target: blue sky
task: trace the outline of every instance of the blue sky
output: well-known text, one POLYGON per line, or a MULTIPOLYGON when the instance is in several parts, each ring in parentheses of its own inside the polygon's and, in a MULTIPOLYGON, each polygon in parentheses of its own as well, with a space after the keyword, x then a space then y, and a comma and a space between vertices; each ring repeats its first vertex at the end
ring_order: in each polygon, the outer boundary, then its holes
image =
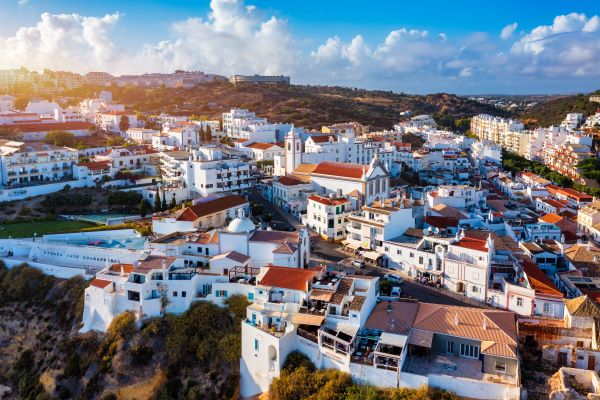
POLYGON ((291 75, 295 83, 333 84, 419 93, 443 91, 461 93, 530 93, 591 91, 600 88, 600 8, 595 1, 525 1, 479 2, 460 1, 418 2, 380 1, 312 1, 219 0, 207 1, 173 0, 78 2, 63 0, 0 0, 0 51, 7 56, 0 59, 0 68, 18 67, 68 69, 84 72, 91 70, 107 70, 116 74, 172 70, 178 68, 200 70, 227 75, 234 73, 282 73, 291 75))

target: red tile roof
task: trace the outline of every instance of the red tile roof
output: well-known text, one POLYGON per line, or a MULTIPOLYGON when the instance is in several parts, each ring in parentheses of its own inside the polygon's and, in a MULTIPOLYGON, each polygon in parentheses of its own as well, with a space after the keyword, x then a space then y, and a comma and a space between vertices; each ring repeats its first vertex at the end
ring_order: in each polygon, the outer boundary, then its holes
POLYGON ((424 222, 431 226, 438 228, 443 229, 450 227, 454 227, 458 226, 458 219, 453 217, 433 216, 426 216, 424 222))
POLYGON ((91 161, 93 162, 88 162, 78 163, 77 166, 84 167, 86 167, 91 170, 98 170, 108 168, 110 165, 110 161, 91 161))
POLYGON ((289 186, 302 185, 307 183, 303 181, 290 176, 282 176, 276 181, 279 183, 285 186, 289 186))
POLYGON ((194 221, 199 218, 209 215, 248 203, 248 201, 240 196, 236 195, 230 195, 199 203, 186 208, 177 216, 176 220, 181 221, 194 221))
POLYGON ((315 272, 314 270, 300 269, 276 266, 269 266, 267 271, 259 282, 260 285, 302 291, 308 291, 309 287, 309 283, 313 280, 315 272))
POLYGON ((364 165, 348 163, 332 162, 328 161, 324 161, 319 163, 312 173, 316 175, 324 175, 342 177, 346 178, 361 179, 363 175, 363 171, 367 171, 368 166, 364 165))
POLYGON ((564 218, 554 213, 549 213, 539 218, 541 220, 548 223, 553 224, 554 224, 562 220, 564 218))
POLYGON ((114 110, 110 110, 112 111, 102 112, 101 113, 101 114, 108 115, 125 115, 129 116, 131 115, 135 115, 135 113, 131 111, 126 111, 114 110))
POLYGON ((308 197, 308 200, 316 201, 317 202, 323 204, 327 206, 335 206, 347 203, 349 202, 349 200, 343 197, 337 198, 329 198, 316 195, 312 195, 308 197))
POLYGON ((531 285, 536 293, 561 298, 564 296, 559 290, 553 283, 537 265, 532 262, 528 260, 523 260, 523 268, 528 278, 531 285))
POLYGON ((459 242, 455 243, 455 245, 466 248, 483 252, 488 252, 487 243, 487 241, 481 239, 469 237, 463 237, 459 242))
POLYGON ((103 289, 104 288, 113 283, 111 281, 99 279, 96 278, 91 281, 91 286, 92 286, 103 289))
POLYGON ((560 194, 567 197, 574 199, 578 201, 582 201, 591 202, 593 199, 593 197, 584 193, 576 191, 576 190, 568 188, 564 188, 554 185, 547 185, 546 188, 550 194, 560 194))
POLYGON ((277 149, 275 150, 281 149, 276 144, 270 143, 255 142, 245 147, 249 148, 261 150, 267 150, 272 148, 273 147, 277 147, 277 149))
POLYGON ((54 123, 23 123, 8 125, 3 126, 11 128, 16 128, 22 132, 40 132, 59 131, 82 130, 86 130, 94 126, 92 123, 86 122, 66 122, 64 123, 58 122, 54 123))
POLYGON ((329 142, 330 137, 331 139, 332 137, 335 142, 336 136, 337 135, 313 135, 315 136, 310 136, 311 140, 315 143, 322 143, 329 142))

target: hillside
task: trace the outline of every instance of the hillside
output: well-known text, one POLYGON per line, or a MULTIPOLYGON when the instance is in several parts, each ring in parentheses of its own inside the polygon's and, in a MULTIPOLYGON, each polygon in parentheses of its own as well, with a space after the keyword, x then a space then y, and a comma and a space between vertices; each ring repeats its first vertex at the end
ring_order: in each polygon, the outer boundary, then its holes
MULTIPOLYGON (((600 103, 590 102, 589 99, 590 94, 577 94, 578 95, 560 97, 539 103, 533 107, 521 113, 519 116, 528 127, 543 127, 553 125, 559 125, 564 119, 567 113, 582 113, 586 116, 592 114, 600 107, 600 103)), ((600 94, 600 90, 599 90, 591 94, 600 94)))
MULTIPOLYGON (((188 89, 178 88, 143 89, 134 87, 110 88, 116 101, 125 103, 129 108, 146 113, 154 113, 165 112, 177 114, 194 114, 211 118, 221 118, 221 113, 234 107, 247 108, 274 122, 291 122, 298 126, 317 129, 326 124, 354 121, 369 125, 376 129, 389 129, 400 120, 400 112, 410 110, 415 114, 434 114, 442 125, 453 128, 455 120, 484 112, 498 114, 499 110, 493 107, 450 94, 411 95, 388 92, 336 87, 291 85, 287 86, 239 85, 235 86, 228 83, 214 83, 188 89)), ((77 94, 84 94, 80 89, 77 94)))
POLYGON ((92 333, 78 334, 83 306, 83 290, 89 284, 80 278, 63 280, 44 275, 38 270, 22 265, 9 270, 0 264, 0 383, 13 389, 10 399, 142 399, 232 399, 237 388, 240 350, 240 320, 245 313, 246 299, 233 297, 228 300, 229 308, 221 308, 206 302, 197 303, 182 315, 151 319, 141 327, 136 327, 134 314, 125 313, 116 318, 106 334, 92 333))

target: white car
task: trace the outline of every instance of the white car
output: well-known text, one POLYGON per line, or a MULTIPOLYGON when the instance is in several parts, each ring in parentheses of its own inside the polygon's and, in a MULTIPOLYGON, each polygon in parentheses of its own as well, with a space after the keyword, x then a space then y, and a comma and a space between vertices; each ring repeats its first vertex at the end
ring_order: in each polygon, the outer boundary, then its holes
POLYGON ((352 261, 352 265, 357 268, 363 269, 365 267, 365 263, 364 261, 355 259, 355 260, 352 261))
POLYGON ((392 273, 387 273, 389 274, 384 275, 384 279, 396 284, 402 284, 403 282, 403 281, 402 277, 399 276, 392 273))
POLYGON ((399 298, 400 297, 401 289, 400 287, 396 286, 394 286, 391 290, 391 296, 399 298))

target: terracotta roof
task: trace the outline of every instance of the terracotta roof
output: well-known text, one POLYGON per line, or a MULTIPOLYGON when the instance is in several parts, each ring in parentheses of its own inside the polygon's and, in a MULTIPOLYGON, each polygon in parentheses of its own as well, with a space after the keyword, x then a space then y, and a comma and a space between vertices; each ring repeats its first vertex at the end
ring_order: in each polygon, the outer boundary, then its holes
POLYGON ((112 282, 112 281, 105 280, 94 278, 91 282, 91 286, 93 286, 99 288, 104 288, 113 283, 112 282))
POLYGON ((296 250, 296 246, 288 241, 284 241, 282 244, 275 248, 272 252, 278 254, 294 254, 296 250))
POLYGON ((272 148, 273 147, 277 147, 276 151, 277 150, 282 150, 276 144, 270 143, 268 143, 256 142, 246 146, 245 147, 254 149, 263 150, 267 150, 272 148))
POLYGON ((248 203, 248 201, 242 197, 237 195, 229 195, 218 198, 199 203, 186 208, 182 211, 179 214, 176 218, 179 221, 194 221, 199 218, 235 207, 241 206, 248 203))
POLYGON ((502 351, 505 357, 516 357, 516 321, 514 312, 485 310, 477 308, 463 307, 424 303, 420 303, 418 312, 413 324, 413 328, 449 335, 477 340, 492 342, 505 345, 502 351))
POLYGON ((294 171, 294 173, 309 173, 313 172, 316 167, 317 169, 317 164, 313 164, 306 163, 298 165, 294 171))
POLYGON ((561 292, 538 266, 532 262, 527 260, 523 260, 523 268, 533 289, 535 290, 536 294, 540 294, 552 296, 562 298, 563 296, 562 292, 561 292))
POLYGON ((86 130, 94 126, 94 125, 88 122, 58 122, 54 123, 23 123, 7 125, 2 125, 10 128, 16 128, 23 132, 40 132, 59 131, 82 130, 86 130))
POLYGON ((135 113, 131 111, 112 110, 110 111, 102 112, 99 114, 109 115, 113 115, 120 116, 127 115, 127 116, 134 115, 135 117, 135 113))
POLYGON ((145 260, 140 261, 139 264, 133 271, 138 273, 145 274, 155 269, 163 269, 163 260, 165 263, 165 267, 168 269, 175 261, 177 257, 148 256, 145 260))
POLYGON ((302 291, 308 291, 309 287, 309 283, 314 279, 314 271, 312 270, 291 268, 278 266, 269 266, 266 272, 259 283, 261 285, 280 288, 302 291))
POLYGON ((565 299, 564 302, 569 312, 572 316, 585 317, 600 318, 600 306, 586 295, 571 299, 565 299))
POLYGON ((108 168, 110 165, 110 161, 90 161, 92 162, 88 162, 78 163, 77 166, 82 167, 86 167, 90 170, 98 170, 108 168))
POLYGON ((312 173, 313 174, 333 176, 346 178, 359 179, 363 176, 363 170, 365 173, 369 166, 358 164, 324 161, 319 163, 312 173))
POLYGON ((397 334, 406 334, 412 326, 419 308, 419 303, 413 302, 387 302, 383 301, 377 304, 369 316, 365 324, 365 328, 397 334), (387 310, 390 306, 390 311, 387 310))
POLYGON ((578 201, 587 201, 591 202, 593 200, 593 196, 588 195, 584 193, 568 188, 564 188, 554 185, 550 184, 550 185, 545 186, 549 193, 554 194, 560 194, 578 201))
POLYGON ((334 143, 338 135, 331 134, 327 134, 329 135, 311 135, 310 138, 314 143, 322 143, 329 142, 329 139, 333 137, 334 143))
POLYGON ((342 197, 337 198, 330 198, 316 195, 312 195, 308 197, 308 199, 322 204, 328 206, 335 206, 347 203, 349 202, 346 198, 342 197))
POLYGON ((367 297, 363 296, 357 296, 359 295, 355 296, 354 297, 349 306, 349 310, 356 311, 360 311, 367 297))
POLYGON ((565 250, 564 255, 569 261, 576 263, 597 263, 596 257, 600 257, 600 249, 594 246, 590 246, 586 245, 575 245, 565 250))
POLYGON ((215 260, 223 258, 227 258, 240 263, 245 263, 248 259, 249 261, 250 257, 236 251, 231 251, 231 252, 220 254, 215 256, 210 260, 215 260))
POLYGON ((554 213, 550 213, 538 218, 541 220, 548 223, 553 224, 554 224, 562 220, 564 218, 554 213))
POLYGON ((442 204, 438 204, 431 208, 434 211, 441 216, 462 219, 469 217, 456 208, 442 204))
POLYGON ((429 225, 437 228, 444 229, 450 227, 454 227, 458 226, 458 219, 449 217, 439 216, 425 216, 424 222, 429 225))
POLYGON ((112 264, 109 268, 109 270, 116 273, 120 273, 122 272, 125 274, 129 274, 134 271, 134 266, 131 264, 126 264, 118 263, 116 264, 112 264))
POLYGON ((266 242, 278 243, 279 244, 285 241, 298 242, 299 238, 299 234, 296 232, 279 231, 257 230, 252 235, 249 240, 251 241, 266 242))
POLYGON ((285 186, 289 186, 302 185, 306 184, 305 182, 299 179, 289 176, 285 175, 287 176, 282 176, 275 182, 277 182, 285 186))
POLYGON ((487 244, 486 240, 483 240, 470 237, 463 237, 459 242, 455 243, 455 245, 466 248, 483 252, 488 252, 487 244))
POLYGON ((537 199, 541 202, 543 202, 551 206, 560 210, 566 206, 566 204, 560 201, 549 198, 539 198, 537 199))

